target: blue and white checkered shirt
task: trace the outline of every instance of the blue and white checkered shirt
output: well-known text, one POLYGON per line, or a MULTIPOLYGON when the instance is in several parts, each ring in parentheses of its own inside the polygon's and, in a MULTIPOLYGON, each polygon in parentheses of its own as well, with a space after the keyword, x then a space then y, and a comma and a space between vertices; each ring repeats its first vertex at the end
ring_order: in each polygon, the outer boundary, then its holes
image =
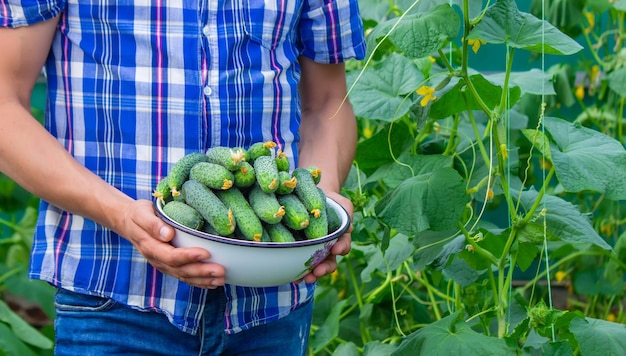
MULTIPOLYGON (((357 0, 217 0, 201 1, 121 0, 117 1, 73 0, 0 0, 0 26, 15 27, 36 23, 62 14, 45 69, 48 81, 48 97, 45 126, 77 160, 103 179, 134 198, 151 199, 151 192, 173 163, 187 153, 201 151, 216 145, 245 147, 254 142, 272 140, 296 162, 300 113, 297 85, 300 73, 297 57, 303 55, 321 63, 336 63, 365 56, 365 47, 357 0)), ((87 219, 70 214, 42 201, 32 254, 30 276, 70 290, 111 298, 139 309, 163 312, 181 330, 192 333, 197 331, 206 297, 206 290, 192 287, 153 268, 125 239, 87 219)), ((226 332, 233 333, 282 317, 313 296, 314 286, 303 283, 266 288, 247 288, 226 286, 226 332)))

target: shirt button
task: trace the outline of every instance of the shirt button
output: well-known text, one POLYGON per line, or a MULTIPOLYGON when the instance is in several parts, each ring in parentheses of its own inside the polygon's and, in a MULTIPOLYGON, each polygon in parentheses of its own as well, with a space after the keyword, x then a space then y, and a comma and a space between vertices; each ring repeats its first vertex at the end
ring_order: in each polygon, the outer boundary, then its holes
POLYGON ((204 95, 207 96, 211 95, 212 91, 211 87, 207 86, 205 86, 203 90, 204 95))
POLYGON ((202 31, 203 35, 208 37, 210 32, 209 26, 207 25, 202 28, 202 31))

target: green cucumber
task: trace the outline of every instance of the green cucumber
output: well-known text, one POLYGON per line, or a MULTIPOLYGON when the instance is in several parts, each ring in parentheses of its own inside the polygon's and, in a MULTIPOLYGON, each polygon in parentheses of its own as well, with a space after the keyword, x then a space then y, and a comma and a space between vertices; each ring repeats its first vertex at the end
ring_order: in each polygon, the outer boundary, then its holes
POLYGON ((247 200, 241 191, 237 188, 231 188, 231 189, 215 192, 219 199, 231 210, 237 225, 238 229, 245 238, 249 240, 260 241, 263 233, 263 228, 260 220, 255 213, 247 200))
POLYGON ((255 159, 253 164, 256 176, 256 179, 258 184, 264 192, 270 193, 271 192, 275 192, 278 188, 278 182, 279 178, 278 171, 274 158, 270 156, 261 156, 255 159))
POLYGON ((279 180, 278 187, 275 193, 280 195, 291 194, 294 190, 297 183, 297 179, 288 172, 284 171, 279 171, 279 180))
POLYGON ((308 169, 316 185, 321 181, 321 176, 322 172, 321 169, 315 166, 310 166, 306 168, 308 169))
POLYGON ((198 211, 192 207, 184 203, 176 201, 171 201, 162 206, 163 213, 175 221, 182 225, 190 228, 196 230, 200 229, 204 223, 204 220, 198 211))
POLYGON ((334 232, 340 228, 341 224, 341 220, 336 210, 327 204, 326 212, 327 216, 328 224, 328 231, 330 232, 334 232))
POLYGON ((195 180, 200 182, 212 189, 226 190, 233 186, 234 176, 228 169, 221 165, 209 162, 199 162, 192 167, 189 174, 189 179, 195 180))
POLYGON ((272 242, 294 242, 295 238, 290 230, 286 226, 281 223, 275 224, 265 224, 265 228, 272 242))
POLYGON ((180 190, 184 182, 188 180, 190 170, 196 163, 207 161, 207 156, 199 152, 194 152, 187 154, 180 159, 173 165, 168 174, 168 183, 173 197, 176 197, 180 195, 179 189, 180 190))
POLYGON ((208 149, 206 153, 209 162, 222 165, 230 171, 234 171, 237 170, 239 162, 244 161, 246 153, 242 148, 231 148, 223 146, 216 146, 208 149))
POLYGON ((297 168, 292 172, 292 176, 297 178, 297 184, 294 191, 295 193, 310 213, 317 217, 321 214, 321 210, 325 209, 326 201, 325 203, 325 198, 318 189, 310 172, 307 168, 297 168))
POLYGON ((247 149, 247 153, 246 157, 247 161, 252 162, 261 156, 272 156, 273 150, 276 146, 276 143, 272 141, 267 141, 263 142, 257 142, 252 145, 247 149))
POLYGON ((287 154, 282 151, 278 151, 275 158, 278 170, 287 172, 290 171, 290 163, 287 154))
POLYGON ((288 194, 286 195, 278 195, 277 198, 280 204, 284 207, 285 211, 282 221, 288 227, 295 230, 301 230, 305 228, 309 225, 309 213, 306 208, 295 194, 288 194))
POLYGON ((327 209, 321 209, 320 215, 317 217, 311 216, 309 220, 310 222, 308 226, 304 230, 305 235, 307 239, 314 239, 322 237, 328 235, 328 228, 327 209))
POLYGON ((236 224, 232 211, 221 202, 211 189, 199 182, 194 180, 187 180, 182 187, 182 193, 187 204, 196 209, 200 214, 217 232, 221 236, 227 236, 232 234, 235 230, 236 224))
POLYGON ((253 185, 256 181, 256 175, 253 167, 250 163, 246 161, 239 162, 238 169, 234 173, 234 185, 239 188, 247 188, 253 185))
POLYGON ((260 220, 261 220, 269 224, 275 224, 281 221, 283 216, 285 215, 285 209, 278 201, 274 193, 266 193, 257 185, 255 185, 248 194, 248 200, 252 208, 260 220))
POLYGON ((168 176, 165 176, 158 182, 156 187, 152 194, 152 196, 165 203, 171 200, 172 196, 171 194, 171 190, 169 186, 169 180, 168 176))

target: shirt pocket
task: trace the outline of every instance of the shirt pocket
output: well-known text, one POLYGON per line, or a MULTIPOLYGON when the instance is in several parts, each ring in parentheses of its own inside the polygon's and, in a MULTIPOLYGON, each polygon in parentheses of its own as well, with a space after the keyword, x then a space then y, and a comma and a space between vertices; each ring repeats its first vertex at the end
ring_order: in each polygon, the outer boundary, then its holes
POLYGON ((271 50, 275 49, 279 44, 289 38, 294 38, 302 9, 303 0, 241 0, 242 17, 244 20, 244 31, 249 38, 264 47, 271 50))

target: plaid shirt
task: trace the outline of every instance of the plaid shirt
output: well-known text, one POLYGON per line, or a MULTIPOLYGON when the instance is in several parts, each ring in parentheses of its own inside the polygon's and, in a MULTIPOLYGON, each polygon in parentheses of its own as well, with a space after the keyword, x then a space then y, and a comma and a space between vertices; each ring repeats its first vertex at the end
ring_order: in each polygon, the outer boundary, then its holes
MULTIPOLYGON (((151 192, 173 163, 187 153, 201 151, 216 145, 245 147, 254 142, 273 140, 296 162, 300 112, 297 85, 301 73, 297 59, 300 54, 322 63, 337 63, 364 56, 365 47, 357 0, 241 0, 177 1, 0 0, 0 26, 11 27, 29 25, 62 14, 46 66, 48 95, 45 126, 77 160, 103 179, 134 198, 151 199, 151 192)), ((87 219, 68 213, 42 200, 31 260, 30 276, 70 290, 112 298, 135 308, 163 312, 180 330, 196 334, 206 298, 206 290, 192 287, 153 268, 125 239, 87 219)), ((314 286, 303 283, 266 288, 247 288, 226 286, 225 332, 233 333, 282 317, 313 296, 314 286)))

